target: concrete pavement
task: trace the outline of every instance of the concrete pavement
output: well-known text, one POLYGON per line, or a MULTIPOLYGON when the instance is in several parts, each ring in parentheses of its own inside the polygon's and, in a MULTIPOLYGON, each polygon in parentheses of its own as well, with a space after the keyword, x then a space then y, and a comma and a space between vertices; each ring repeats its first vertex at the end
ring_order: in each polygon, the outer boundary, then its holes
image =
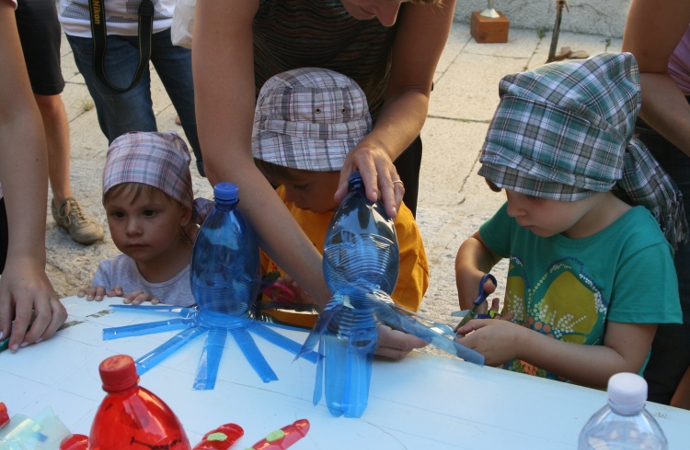
MULTIPOLYGON (((456 252, 460 244, 501 206, 505 195, 492 193, 477 174, 478 165, 477 159, 489 122, 498 103, 498 83, 502 76, 539 66, 546 61, 551 39, 551 34, 532 30, 511 29, 508 44, 478 44, 470 37, 469 24, 455 23, 436 72, 428 118, 422 132, 424 148, 417 219, 425 244, 430 264, 430 285, 420 311, 436 321, 451 322, 450 313, 458 308, 457 304, 453 266, 456 252)), ((105 240, 92 246, 83 246, 72 241, 64 230, 55 226, 48 209, 47 216, 47 239, 48 273, 60 297, 74 295, 80 287, 88 286, 101 260, 119 254, 109 235, 104 209, 101 204, 101 178, 108 140, 101 134, 93 104, 83 80, 76 68, 69 44, 63 38, 63 71, 67 84, 63 96, 70 123, 71 149, 71 178, 74 194, 86 211, 97 219, 105 228, 105 240)), ((590 55, 606 51, 620 51, 621 39, 561 32, 558 46, 569 46, 574 50, 584 50, 590 55)), ((160 82, 154 72, 152 84, 154 108, 160 130, 173 130, 183 135, 182 128, 174 123, 176 114, 160 82)), ((212 197, 212 188, 192 169, 196 196, 212 197)), ((501 285, 505 283, 505 265, 500 265, 493 271, 501 285)))

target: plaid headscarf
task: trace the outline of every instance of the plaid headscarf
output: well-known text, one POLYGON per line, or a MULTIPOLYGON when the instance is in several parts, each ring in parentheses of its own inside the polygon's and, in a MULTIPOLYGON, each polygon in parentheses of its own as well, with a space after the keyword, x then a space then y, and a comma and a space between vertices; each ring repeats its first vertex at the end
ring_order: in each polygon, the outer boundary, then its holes
POLYGON ((478 172, 499 187, 538 197, 564 201, 573 201, 585 198, 597 192, 611 191, 629 203, 645 206, 653 213, 666 237, 674 248, 688 236, 681 194, 673 182, 652 156, 642 142, 632 135, 641 104, 639 73, 636 61, 630 53, 602 53, 588 59, 551 63, 530 71, 504 76, 499 85, 500 103, 489 127, 480 158, 482 166, 478 172))
POLYGON ((103 198, 112 187, 125 183, 138 183, 153 186, 193 211, 192 223, 200 224, 213 204, 209 199, 193 199, 192 181, 189 166, 191 159, 185 141, 175 132, 130 132, 120 136, 113 141, 108 150, 103 175, 103 198))
POLYGON ((258 96, 252 135, 252 153, 257 159, 289 168, 311 171, 337 171, 342 168, 347 154, 372 130, 372 121, 369 111, 366 96, 361 88, 355 81, 344 75, 328 69, 307 67, 290 70, 274 76, 263 85, 258 96))

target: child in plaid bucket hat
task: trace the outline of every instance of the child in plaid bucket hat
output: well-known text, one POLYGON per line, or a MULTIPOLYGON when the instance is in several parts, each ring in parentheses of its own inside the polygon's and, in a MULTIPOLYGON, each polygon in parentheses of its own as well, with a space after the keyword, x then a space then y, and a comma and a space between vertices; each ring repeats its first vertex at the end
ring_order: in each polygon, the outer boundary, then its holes
MULTIPOLYGON (((276 75, 265 83, 258 95, 252 137, 252 150, 257 166, 272 184, 294 218, 317 249, 322 253, 327 227, 339 203, 333 200, 346 156, 373 127, 365 94, 355 81, 335 71, 319 68, 299 68, 276 75)), ((392 298, 397 304, 416 312, 428 285, 428 265, 422 239, 411 211, 402 203, 395 221, 400 248, 400 276, 392 298)), ((265 272, 280 272, 279 282, 294 290, 300 302, 313 303, 306 293, 267 255, 262 251, 262 265, 265 272)), ((313 326, 316 316, 287 312, 265 311, 277 321, 309 328, 313 326)))
POLYGON ((123 296, 125 303, 139 304, 145 301, 182 306, 194 305, 190 284, 190 266, 192 246, 198 227, 213 204, 209 199, 193 199, 192 181, 189 169, 190 155, 184 140, 175 132, 132 132, 122 135, 113 141, 108 150, 103 176, 103 204, 106 210, 111 237, 116 246, 123 254, 100 262, 97 272, 89 288, 79 291, 79 296, 86 296, 87 300, 101 300, 105 296, 123 296))
MULTIPOLYGON (((502 313, 493 319, 473 320, 459 329, 459 342, 484 354, 487 364, 523 373, 603 388, 611 375, 620 372, 643 373, 658 323, 680 323, 681 315, 672 246, 687 238, 680 192, 632 133, 641 101, 638 67, 631 53, 597 55, 587 60, 551 63, 534 70, 504 77, 498 86, 501 100, 489 128, 480 158, 480 173, 494 190, 505 189, 508 202, 460 247, 456 259, 456 280, 461 308, 469 308, 476 295, 476 287, 483 275, 504 257, 510 261, 502 313)), ((483 289, 492 293, 496 287, 488 281, 483 289)), ((499 301, 494 298, 491 308, 497 312, 499 301)))

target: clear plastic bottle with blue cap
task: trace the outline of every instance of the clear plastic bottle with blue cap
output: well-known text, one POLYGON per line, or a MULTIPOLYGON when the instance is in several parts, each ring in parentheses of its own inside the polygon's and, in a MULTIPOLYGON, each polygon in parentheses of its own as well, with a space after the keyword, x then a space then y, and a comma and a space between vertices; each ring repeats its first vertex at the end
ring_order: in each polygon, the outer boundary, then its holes
POLYGON ((647 383, 641 376, 631 373, 619 373, 609 379, 607 391, 608 400, 607 404, 594 414, 584 426, 579 436, 578 450, 631 450, 635 449, 656 450, 668 450, 668 442, 661 428, 651 414, 644 408, 647 397, 647 383))
POLYGON ((238 187, 233 183, 221 182, 214 187, 215 207, 207 217, 199 231, 193 250, 191 268, 191 289, 197 303, 202 310, 228 314, 241 317, 248 317, 251 305, 258 293, 260 286, 260 260, 257 240, 253 230, 237 207, 238 203, 238 187))

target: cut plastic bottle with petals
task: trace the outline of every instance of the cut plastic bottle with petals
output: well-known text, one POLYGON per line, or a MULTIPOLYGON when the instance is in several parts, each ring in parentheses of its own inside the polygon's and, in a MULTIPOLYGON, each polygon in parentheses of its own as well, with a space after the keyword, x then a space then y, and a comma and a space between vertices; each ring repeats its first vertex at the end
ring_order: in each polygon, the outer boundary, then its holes
MULTIPOLYGON (((206 390, 214 388, 226 338, 228 333, 235 339, 248 362, 264 382, 278 380, 277 376, 254 341, 252 333, 293 354, 298 354, 301 348, 299 344, 271 329, 263 323, 253 319, 251 315, 253 302, 257 297, 261 283, 259 266, 260 262, 257 240, 251 227, 237 207, 239 200, 237 186, 231 183, 219 183, 214 188, 215 206, 202 225, 193 247, 191 269, 191 290, 198 307, 186 308, 171 306, 146 306, 116 305, 117 310, 168 314, 174 317, 158 321, 104 329, 104 339, 114 339, 128 336, 138 336, 176 330, 182 330, 163 344, 136 360, 137 371, 140 376, 201 335, 207 334, 193 389, 206 390)), ((304 353, 304 358, 315 363, 317 359, 317 353, 304 353)))
POLYGON ((367 200, 360 172, 354 172, 349 179, 348 194, 334 215, 327 230, 323 256, 323 269, 327 284, 333 295, 302 348, 302 352, 310 351, 319 345, 320 359, 318 363, 313 403, 318 404, 324 389, 329 410, 334 416, 361 417, 367 406, 375 351, 378 342, 377 323, 383 323, 393 328, 416 336, 429 343, 471 362, 483 364, 483 356, 461 345, 449 335, 447 326, 441 326, 394 304, 390 296, 394 289, 398 278, 400 258, 397 237, 393 221, 386 214, 382 202, 372 202, 367 200))

